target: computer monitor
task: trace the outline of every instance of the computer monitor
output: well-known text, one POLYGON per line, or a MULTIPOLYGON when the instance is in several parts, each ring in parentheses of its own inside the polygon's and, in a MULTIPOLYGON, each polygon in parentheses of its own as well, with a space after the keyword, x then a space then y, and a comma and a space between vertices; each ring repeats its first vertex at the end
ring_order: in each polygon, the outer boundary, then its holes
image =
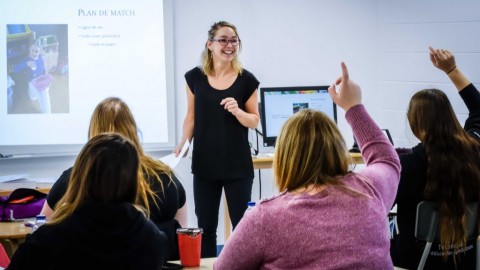
POLYGON ((263 133, 263 143, 265 147, 274 146, 277 137, 282 126, 289 117, 300 110, 308 108, 324 112, 333 120, 337 123, 336 105, 332 100, 328 92, 328 86, 301 86, 299 87, 264 87, 260 88, 260 96, 261 100, 260 107, 261 120, 263 133))

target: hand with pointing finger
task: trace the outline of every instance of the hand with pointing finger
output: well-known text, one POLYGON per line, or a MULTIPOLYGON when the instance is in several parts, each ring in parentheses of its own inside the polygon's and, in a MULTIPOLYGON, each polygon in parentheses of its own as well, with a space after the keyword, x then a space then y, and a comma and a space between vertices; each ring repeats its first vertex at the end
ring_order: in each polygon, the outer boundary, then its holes
POLYGON ((352 107, 356 105, 361 104, 361 90, 359 86, 353 81, 349 79, 349 75, 348 70, 344 62, 342 62, 341 65, 342 70, 342 74, 328 89, 330 95, 335 103, 346 111, 347 111, 352 107))

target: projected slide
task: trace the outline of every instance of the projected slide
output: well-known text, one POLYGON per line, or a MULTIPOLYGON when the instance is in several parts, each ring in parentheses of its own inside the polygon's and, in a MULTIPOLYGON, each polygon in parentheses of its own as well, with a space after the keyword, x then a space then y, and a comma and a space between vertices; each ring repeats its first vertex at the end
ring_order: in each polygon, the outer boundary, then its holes
POLYGON ((96 105, 104 98, 114 96, 122 98, 130 106, 142 134, 143 143, 164 143, 172 140, 168 135, 168 120, 167 95, 163 8, 163 0, 147 0, 131 1, 127 0, 105 1, 86 0, 78 1, 50 0, 46 1, 28 0, 5 0, 0 2, 0 52, 6 57, 0 57, 0 89, 5 89, 0 94, 0 146, 11 145, 41 145, 82 144, 86 142, 90 117, 96 105))

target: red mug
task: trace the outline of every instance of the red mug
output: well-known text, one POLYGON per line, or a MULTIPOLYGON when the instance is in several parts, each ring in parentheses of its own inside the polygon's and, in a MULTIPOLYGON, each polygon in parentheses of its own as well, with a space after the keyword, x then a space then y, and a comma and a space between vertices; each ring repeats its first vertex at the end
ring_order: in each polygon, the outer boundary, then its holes
POLYGON ((200 264, 201 250, 201 243, 203 230, 200 228, 178 228, 177 232, 179 247, 180 260, 182 265, 186 267, 192 267, 201 265, 200 264))

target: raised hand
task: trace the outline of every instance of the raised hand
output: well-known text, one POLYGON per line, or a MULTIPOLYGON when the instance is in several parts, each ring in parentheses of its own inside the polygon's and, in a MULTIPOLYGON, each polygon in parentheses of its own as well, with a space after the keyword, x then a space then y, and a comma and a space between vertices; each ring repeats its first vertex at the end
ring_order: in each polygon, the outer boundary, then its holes
POLYGON ((359 86, 353 81, 349 79, 349 75, 348 70, 344 62, 342 62, 341 65, 342 70, 342 74, 328 89, 330 95, 335 103, 346 111, 347 111, 352 107, 358 104, 361 104, 361 90, 359 86), (338 92, 337 89, 337 85, 338 87, 338 92))
POLYGON ((453 55, 450 51, 442 49, 435 49, 431 47, 429 47, 430 51, 430 59, 433 65, 448 74, 456 68, 456 64, 455 59, 453 55))

